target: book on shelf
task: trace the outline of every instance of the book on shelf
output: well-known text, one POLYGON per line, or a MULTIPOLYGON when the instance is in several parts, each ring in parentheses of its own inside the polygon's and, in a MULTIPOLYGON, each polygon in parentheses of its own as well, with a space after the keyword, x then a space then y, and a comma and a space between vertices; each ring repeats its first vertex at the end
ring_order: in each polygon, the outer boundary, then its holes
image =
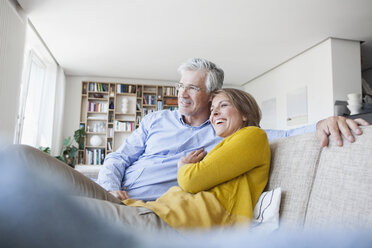
POLYGON ((108 128, 108 137, 113 137, 114 136, 114 132, 113 128, 108 128))
POLYGON ((158 110, 162 110, 163 108, 162 101, 158 101, 157 104, 157 108, 158 110))
POLYGON ((142 118, 139 114, 136 118, 136 124, 139 125, 142 119, 142 118))
POLYGON ((87 104, 87 108, 88 112, 101 112, 106 113, 108 110, 107 103, 100 103, 88 101, 87 104))
POLYGON ((166 87, 166 85, 163 89, 163 92, 164 96, 177 96, 176 92, 176 88, 174 87, 166 87))
POLYGON ((84 155, 83 157, 84 152, 83 151, 79 151, 78 154, 77 162, 78 164, 82 164, 84 163, 83 159, 84 161, 84 155))
POLYGON ((114 114, 113 112, 109 112, 108 118, 108 122, 111 123, 113 122, 114 114))
POLYGON ((87 84, 85 83, 84 82, 82 88, 83 86, 82 90, 82 94, 84 95, 87 94, 87 84))
POLYGON ((131 132, 135 130, 135 126, 133 121, 115 121, 114 124, 114 130, 116 131, 120 131, 131 132))
POLYGON ((136 93, 136 86, 134 85, 118 84, 117 87, 117 93, 136 93))
POLYGON ((86 152, 86 161, 88 165, 102 165, 105 158, 105 150, 103 149, 87 149, 86 152))
POLYGON ((107 84, 99 83, 90 82, 89 85, 89 91, 96 92, 108 92, 108 86, 107 84))
POLYGON ((148 114, 157 111, 153 108, 143 108, 143 114, 146 115, 148 114))
POLYGON ((156 96, 154 95, 145 95, 143 96, 144 102, 144 104, 149 105, 156 105, 156 96))
POLYGON ((140 86, 138 86, 137 91, 137 97, 141 97, 142 93, 142 87, 140 86))
POLYGON ((147 105, 149 103, 147 103, 145 95, 143 95, 143 104, 147 105))

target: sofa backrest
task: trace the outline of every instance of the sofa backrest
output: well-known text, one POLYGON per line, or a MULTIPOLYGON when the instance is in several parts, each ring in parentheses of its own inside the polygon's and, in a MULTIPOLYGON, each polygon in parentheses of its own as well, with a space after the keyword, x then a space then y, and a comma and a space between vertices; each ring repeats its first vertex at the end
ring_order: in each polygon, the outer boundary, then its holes
POLYGON ((299 227, 328 226, 334 224, 338 224, 350 226, 372 226, 372 126, 363 127, 363 135, 356 137, 356 142, 351 144, 345 140, 343 147, 338 147, 332 139, 328 147, 321 149, 314 133, 295 136, 270 142, 272 155, 270 176, 267 191, 281 186, 283 192, 280 212, 281 226, 292 227, 299 227))
POLYGON ((337 147, 332 140, 330 146, 322 149, 313 186, 308 205, 305 223, 305 229, 314 226, 326 227, 330 225, 353 227, 372 227, 372 126, 363 128, 363 135, 356 137, 356 143, 345 142, 344 147, 337 147))
POLYGON ((306 214, 306 210, 313 181, 320 152, 320 147, 313 133, 306 134, 282 139, 271 142, 271 165, 269 181, 267 187, 268 191, 277 187, 281 187, 282 193, 280 212, 281 225, 288 225, 296 227, 303 226, 306 214))

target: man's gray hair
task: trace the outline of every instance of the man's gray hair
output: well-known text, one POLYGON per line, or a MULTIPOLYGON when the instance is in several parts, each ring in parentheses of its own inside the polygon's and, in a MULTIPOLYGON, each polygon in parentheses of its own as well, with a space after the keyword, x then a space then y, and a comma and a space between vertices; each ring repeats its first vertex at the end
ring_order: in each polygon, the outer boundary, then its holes
POLYGON ((207 93, 210 93, 214 91, 222 88, 224 77, 224 71, 220 68, 219 68, 213 63, 207 60, 200 58, 193 58, 188 60, 188 61, 184 63, 178 68, 178 72, 182 75, 184 71, 192 71, 203 70, 207 73, 206 82, 207 93))

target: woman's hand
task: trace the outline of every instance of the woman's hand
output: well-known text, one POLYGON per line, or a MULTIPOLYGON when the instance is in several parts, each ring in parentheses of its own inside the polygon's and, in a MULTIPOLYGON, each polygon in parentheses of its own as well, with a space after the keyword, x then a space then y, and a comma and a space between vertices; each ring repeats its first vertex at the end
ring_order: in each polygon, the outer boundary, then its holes
POLYGON ((117 198, 122 201, 130 198, 127 192, 126 191, 122 191, 119 190, 115 191, 109 191, 110 195, 111 194, 117 198))
POLYGON ((207 153, 208 152, 204 151, 204 148, 201 148, 201 149, 190 152, 189 154, 181 158, 178 162, 178 169, 185 165, 185 164, 194 163, 200 162, 204 157, 207 153))

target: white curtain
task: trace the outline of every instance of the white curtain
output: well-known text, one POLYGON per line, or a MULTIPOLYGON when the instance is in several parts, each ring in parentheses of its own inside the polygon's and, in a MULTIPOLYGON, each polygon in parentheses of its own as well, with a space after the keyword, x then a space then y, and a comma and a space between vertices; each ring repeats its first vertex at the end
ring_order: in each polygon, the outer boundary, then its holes
POLYGON ((63 71, 54 59, 31 25, 29 25, 27 31, 24 68, 21 98, 21 103, 19 112, 20 120, 18 128, 18 138, 17 142, 30 145, 36 147, 42 146, 51 148, 52 155, 58 155, 61 147, 62 120, 65 82, 65 76, 63 71))
POLYGON ((65 102, 66 77, 63 70, 59 65, 58 69, 56 89, 55 99, 54 120, 52 143, 51 151, 52 155, 59 155, 60 152, 62 148, 63 140, 63 136, 62 132, 63 128, 63 117, 65 102))
POLYGON ((25 69, 29 71, 28 76, 26 80, 22 86, 22 90, 25 90, 22 100, 23 113, 21 114, 22 118, 20 132, 21 143, 31 145, 33 146, 42 145, 46 146, 47 145, 46 141, 41 144, 40 140, 45 140, 45 135, 42 139, 39 134, 40 127, 44 119, 42 115, 44 111, 44 105, 42 100, 44 95, 44 87, 46 75, 46 65, 39 59, 35 53, 31 51, 29 55, 29 61, 28 65, 25 69))

